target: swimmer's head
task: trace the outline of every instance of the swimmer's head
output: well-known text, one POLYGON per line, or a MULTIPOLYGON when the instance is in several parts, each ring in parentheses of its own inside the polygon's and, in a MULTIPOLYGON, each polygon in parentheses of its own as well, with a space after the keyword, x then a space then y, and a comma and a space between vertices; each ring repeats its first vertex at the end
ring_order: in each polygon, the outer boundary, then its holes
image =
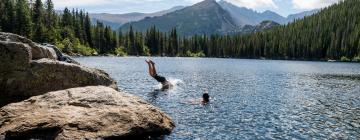
POLYGON ((209 102, 211 100, 209 99, 210 97, 208 93, 204 93, 203 96, 203 101, 205 102, 209 102))

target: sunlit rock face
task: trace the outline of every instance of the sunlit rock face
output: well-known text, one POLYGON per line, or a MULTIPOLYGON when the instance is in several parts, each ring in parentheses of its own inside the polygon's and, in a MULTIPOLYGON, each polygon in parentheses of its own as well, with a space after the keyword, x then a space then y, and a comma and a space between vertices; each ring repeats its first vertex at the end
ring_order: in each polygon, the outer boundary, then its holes
POLYGON ((110 87, 117 89, 116 83, 108 74, 103 71, 82 66, 70 58, 64 59, 67 56, 60 54, 56 48, 49 47, 37 44, 26 38, 13 34, 0 32, 0 107, 9 103, 23 100, 29 98, 29 97, 43 94, 47 92, 77 87, 96 85, 101 85, 110 87), (58 60, 66 60, 66 62, 58 60))
POLYGON ((169 116, 160 111, 156 108, 137 97, 127 93, 117 91, 111 88, 102 86, 91 86, 89 87, 75 88, 47 93, 43 95, 36 96, 22 102, 7 105, 0 109, 0 139, 91 139, 102 139, 113 138, 117 139, 140 138, 148 138, 152 136, 157 136, 165 134, 169 134, 174 127, 174 124, 169 116))

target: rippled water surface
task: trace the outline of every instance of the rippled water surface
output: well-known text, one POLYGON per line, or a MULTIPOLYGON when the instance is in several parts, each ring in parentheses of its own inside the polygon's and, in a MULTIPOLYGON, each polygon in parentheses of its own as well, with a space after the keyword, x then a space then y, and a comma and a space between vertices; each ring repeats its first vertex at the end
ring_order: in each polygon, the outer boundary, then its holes
POLYGON ((118 83, 120 89, 132 93, 141 97, 170 115, 176 123, 176 129, 164 139, 308 139, 312 138, 319 139, 360 139, 360 64, 350 63, 336 63, 314 62, 255 60, 227 59, 166 58, 154 58, 159 74, 167 77, 173 81, 177 81, 177 85, 174 89, 167 92, 157 92, 158 83, 148 75, 148 67, 143 58, 89 57, 76 58, 85 65, 102 69, 109 73, 118 83), (201 98, 204 89, 208 90, 212 99, 211 104, 205 106, 188 104, 189 102, 201 98))

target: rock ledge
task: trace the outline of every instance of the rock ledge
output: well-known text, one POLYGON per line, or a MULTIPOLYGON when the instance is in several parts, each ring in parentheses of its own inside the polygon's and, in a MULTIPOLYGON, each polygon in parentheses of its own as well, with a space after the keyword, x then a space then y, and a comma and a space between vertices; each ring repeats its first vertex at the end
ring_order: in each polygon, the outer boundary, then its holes
POLYGON ((116 91, 114 89, 102 86, 88 86, 90 87, 75 88, 47 93, 43 95, 36 96, 22 102, 10 104, 0 109, 0 135, 6 139, 71 139, 96 139, 119 138, 145 138, 158 135, 169 134, 174 127, 174 124, 169 116, 137 97, 126 93, 116 91))

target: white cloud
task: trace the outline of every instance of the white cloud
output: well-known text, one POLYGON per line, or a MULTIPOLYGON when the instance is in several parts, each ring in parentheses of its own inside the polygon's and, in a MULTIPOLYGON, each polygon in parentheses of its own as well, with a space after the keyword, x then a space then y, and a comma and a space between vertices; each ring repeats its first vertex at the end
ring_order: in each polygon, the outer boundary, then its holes
MULTIPOLYGON (((84 9, 91 12, 108 12, 111 8, 113 13, 118 13, 139 12, 153 12, 161 10, 167 9, 174 6, 183 5, 187 6, 193 4, 203 1, 204 0, 53 0, 56 9, 63 9, 64 7, 84 9)), ((279 8, 276 4, 279 0, 224 0, 241 7, 245 7, 253 9, 270 9, 279 8)), ((288 0, 286 1, 292 1, 288 0)), ((216 0, 219 1, 221 0, 216 0)))
MULTIPOLYGON (((274 1, 272 0, 224 0, 226 1, 241 7, 245 7, 254 9, 257 8, 275 8, 277 7, 274 1)), ((199 2, 204 1, 202 0, 183 0, 185 1, 193 4, 199 2)), ((220 0, 216 0, 218 1, 220 0)))
POLYGON ((251 9, 260 8, 277 8, 277 6, 273 0, 225 0, 227 1, 242 7, 253 8, 251 9))
POLYGON ((67 7, 71 7, 88 6, 94 6, 99 5, 108 4, 113 0, 53 0, 54 5, 57 7, 62 7, 60 8, 67 7))
POLYGON ((341 0, 292 0, 293 7, 297 9, 311 9, 322 8, 328 6, 337 2, 341 0))
MULTIPOLYGON (((108 4, 127 3, 141 3, 156 2, 169 1, 173 1, 171 0, 53 0, 56 6, 61 7, 65 7, 88 6, 92 6, 108 4)), ((264 8, 269 7, 273 8, 277 6, 276 5, 273 0, 225 0, 239 6, 251 8, 264 8)), ((183 0, 183 1, 194 4, 195 3, 197 3, 202 1, 204 0, 183 0)))

